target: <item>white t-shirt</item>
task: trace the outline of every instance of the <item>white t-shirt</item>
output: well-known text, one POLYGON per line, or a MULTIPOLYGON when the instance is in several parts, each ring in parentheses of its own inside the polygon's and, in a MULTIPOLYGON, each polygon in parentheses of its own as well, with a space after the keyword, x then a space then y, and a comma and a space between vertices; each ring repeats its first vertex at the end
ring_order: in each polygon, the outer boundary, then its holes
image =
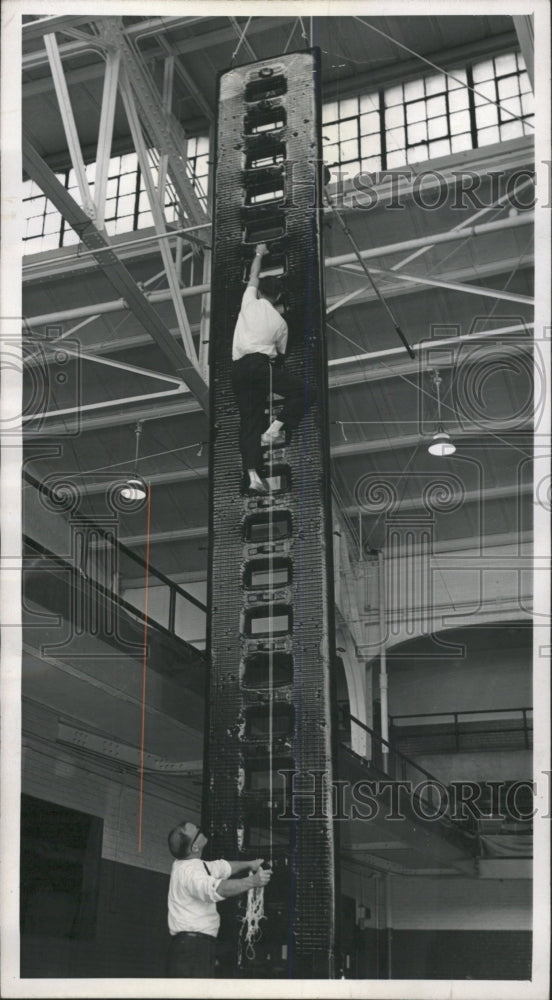
POLYGON ((271 357, 276 357, 278 353, 282 354, 286 351, 288 332, 287 323, 269 301, 263 298, 257 298, 257 290, 254 286, 248 285, 243 295, 241 307, 234 333, 232 352, 232 360, 238 360, 247 354, 258 353, 263 353, 271 357))
POLYGON ((194 931, 217 937, 220 919, 215 903, 225 898, 216 893, 220 881, 229 878, 232 872, 229 862, 223 859, 206 862, 208 873, 202 860, 198 859, 174 860, 172 865, 168 896, 168 925, 171 935, 184 931, 194 931))

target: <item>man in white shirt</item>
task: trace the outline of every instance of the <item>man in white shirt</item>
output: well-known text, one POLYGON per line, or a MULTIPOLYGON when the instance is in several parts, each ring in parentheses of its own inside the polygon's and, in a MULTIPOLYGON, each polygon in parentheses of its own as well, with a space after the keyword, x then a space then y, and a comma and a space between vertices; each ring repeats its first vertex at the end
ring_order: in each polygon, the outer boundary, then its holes
POLYGON ((258 244, 256 249, 248 284, 244 294, 233 338, 231 379, 240 414, 240 429, 239 444, 245 473, 249 476, 248 488, 255 493, 268 493, 268 486, 261 477, 262 447, 271 444, 283 433, 288 441, 292 430, 296 428, 314 398, 313 390, 286 371, 282 363, 287 348, 288 332, 287 323, 276 307, 281 299, 281 289, 279 279, 269 276, 259 278, 263 257, 268 251, 266 244, 258 244), (272 384, 272 391, 285 398, 280 416, 265 431, 265 405, 272 384))
POLYGON ((234 861, 218 860, 205 862, 200 858, 208 839, 193 822, 183 822, 171 831, 168 838, 169 848, 175 860, 172 866, 168 896, 168 925, 171 936, 167 964, 167 976, 171 978, 213 978, 215 970, 215 945, 220 923, 216 903, 243 893, 250 889, 266 886, 270 880, 271 872, 262 869, 263 859, 248 861, 234 861), (250 874, 235 881, 229 877, 246 870, 250 874))

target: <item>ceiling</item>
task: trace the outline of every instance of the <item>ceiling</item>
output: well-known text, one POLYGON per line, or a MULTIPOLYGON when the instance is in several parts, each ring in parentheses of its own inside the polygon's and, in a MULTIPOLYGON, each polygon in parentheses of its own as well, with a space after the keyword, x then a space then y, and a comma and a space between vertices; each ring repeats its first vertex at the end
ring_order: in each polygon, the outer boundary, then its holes
MULTIPOLYGON (((453 551, 475 542, 485 547, 512 538, 531 523, 530 494, 520 487, 520 473, 531 457, 532 366, 530 361, 534 254, 530 209, 521 206, 515 214, 502 205, 474 221, 497 224, 477 234, 468 228, 477 208, 467 199, 453 207, 454 171, 475 170, 483 176, 480 197, 486 206, 497 199, 485 174, 501 172, 503 186, 516 171, 531 170, 534 155, 528 137, 430 162, 451 182, 450 195, 439 209, 429 210, 412 197, 412 184, 403 185, 400 208, 391 206, 389 182, 380 183, 375 206, 343 211, 353 238, 363 251, 375 251, 366 259, 372 275, 416 355, 412 360, 400 343, 388 312, 370 286, 332 209, 325 213, 325 237, 332 483, 338 508, 348 526, 351 551, 356 548, 360 526, 366 550, 385 546, 385 511, 367 500, 370 484, 391 481, 402 506, 417 509, 426 484, 446 475, 461 483, 462 503, 435 516, 435 541, 453 551), (453 457, 436 460, 426 449, 440 422, 458 445, 453 457), (430 239, 458 227, 467 229, 467 237, 432 244, 430 239), (422 251, 402 267, 411 241, 426 242, 422 251), (442 410, 439 422, 433 370, 440 371, 442 410)), ((23 312, 34 338, 27 378, 27 453, 28 469, 38 478, 70 475, 81 493, 81 512, 100 519, 106 513, 106 493, 113 476, 133 469, 136 420, 142 420, 139 473, 152 484, 149 560, 160 571, 200 593, 207 574, 208 420, 189 391, 157 398, 139 398, 175 386, 131 367, 171 376, 170 364, 130 309, 103 306, 117 299, 106 273, 91 256, 70 247, 24 259, 23 312), (57 357, 40 342, 57 322, 74 354, 57 357), (55 319, 71 309, 73 318, 55 319)), ((165 58, 176 57, 172 110, 188 134, 204 134, 214 124, 216 75, 228 67, 304 46, 303 34, 322 48, 322 94, 326 100, 425 72, 420 55, 445 68, 461 64, 471 54, 499 53, 517 45, 512 17, 472 16, 340 18, 242 17, 123 18, 124 31, 161 87, 165 58)), ((83 156, 88 163, 96 156, 105 66, 99 21, 77 15, 55 18, 58 43, 83 156)), ((23 19, 23 127, 34 146, 54 170, 71 165, 44 44, 45 19, 23 19)), ((132 234, 113 241, 135 281, 158 290, 168 289, 157 241, 133 245, 132 234)), ((120 539, 142 557, 146 553, 147 529, 144 509, 120 515, 120 539)), ((185 244, 182 286, 202 283, 202 252, 185 244)), ((133 149, 122 102, 115 108, 113 152, 133 149)), ((183 299, 196 346, 199 342, 203 299, 198 293, 183 299)), ((157 313, 178 340, 177 318, 168 294, 154 300, 157 313)), ((140 577, 130 571, 123 584, 140 586, 140 577)), ((414 175, 429 168, 417 163, 414 175)))

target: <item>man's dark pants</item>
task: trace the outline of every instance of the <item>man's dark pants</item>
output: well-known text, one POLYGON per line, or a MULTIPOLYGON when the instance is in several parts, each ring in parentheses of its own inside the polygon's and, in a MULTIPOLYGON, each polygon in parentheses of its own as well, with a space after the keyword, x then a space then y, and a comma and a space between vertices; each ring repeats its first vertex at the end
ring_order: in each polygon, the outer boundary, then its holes
POLYGON ((268 428, 268 421, 265 413, 266 403, 270 390, 270 377, 272 372, 272 391, 284 398, 283 406, 278 416, 287 430, 296 429, 314 399, 314 391, 300 380, 286 371, 285 367, 271 363, 267 355, 260 353, 254 353, 232 362, 231 379, 240 415, 239 446, 243 461, 244 470, 253 469, 261 470, 262 464, 262 447, 260 441, 261 434, 268 428))
POLYGON ((215 974, 216 939, 212 936, 196 932, 192 933, 182 932, 171 937, 167 959, 167 978, 213 978, 215 974))

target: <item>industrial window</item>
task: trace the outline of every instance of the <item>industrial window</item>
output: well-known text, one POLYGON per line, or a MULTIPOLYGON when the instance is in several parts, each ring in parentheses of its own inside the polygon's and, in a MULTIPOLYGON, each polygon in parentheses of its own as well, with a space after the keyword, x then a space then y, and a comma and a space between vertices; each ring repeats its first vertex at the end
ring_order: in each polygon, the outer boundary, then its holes
POLYGON ((524 124, 534 118, 534 100, 529 79, 522 56, 517 53, 511 53, 473 65, 473 88, 478 92, 473 94, 477 129, 478 145, 482 146, 495 142, 517 137, 532 130, 524 124), (485 101, 485 97, 497 102, 496 106, 485 101))
POLYGON ((337 163, 349 177, 361 171, 379 171, 385 166, 382 160, 380 103, 378 92, 369 94, 354 97, 325 104, 323 108, 323 125, 324 159, 330 165, 337 163))
MULTIPOLYGON (((105 227, 109 237, 153 226, 153 220, 143 178, 139 167, 136 152, 111 157, 106 190, 105 227)), ((29 180, 23 183, 23 204, 25 219, 24 242, 33 242, 33 251, 42 251, 71 245, 79 242, 77 235, 47 199, 34 181, 29 180)), ((191 138, 187 141, 187 147, 189 174, 198 197, 206 206, 208 185, 208 171, 209 141, 207 137, 200 136, 191 138)), ((165 193, 165 218, 168 223, 179 222, 178 200, 171 182, 167 177, 165 193)), ((74 169, 67 169, 55 175, 80 205, 80 198, 74 169)), ((86 165, 86 177, 93 195, 96 163, 86 165)), ((153 162, 151 167, 154 183, 159 180, 159 162, 153 162)))
POLYGON ((534 118, 534 99, 522 55, 512 52, 445 73, 436 73, 364 95, 326 103, 323 109, 324 160, 329 167, 338 167, 346 180, 361 172, 370 173, 420 162, 528 134, 532 131, 530 123, 534 118))

